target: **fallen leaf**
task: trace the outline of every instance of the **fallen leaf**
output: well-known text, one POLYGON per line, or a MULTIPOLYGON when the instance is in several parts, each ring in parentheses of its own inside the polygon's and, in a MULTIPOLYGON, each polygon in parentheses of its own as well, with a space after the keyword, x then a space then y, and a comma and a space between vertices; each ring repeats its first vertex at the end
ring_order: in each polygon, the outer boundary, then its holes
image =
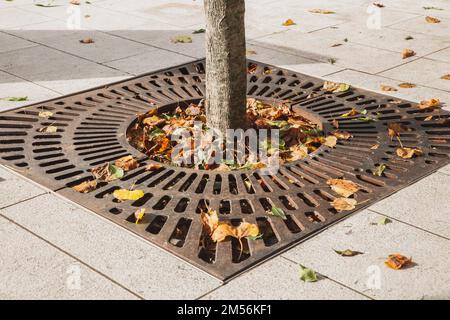
POLYGON ((356 256, 357 255, 364 254, 363 252, 355 251, 348 249, 341 251, 333 249, 335 252, 341 256, 348 257, 356 256))
POLYGON ((385 5, 381 3, 377 2, 373 2, 372 4, 377 7, 381 8, 385 7, 385 5))
POLYGON ((284 213, 283 209, 276 207, 272 207, 270 211, 268 211, 266 212, 274 216, 279 217, 284 220, 288 220, 287 219, 285 212, 284 213))
POLYGON ((388 134, 392 141, 392 138, 400 136, 400 133, 403 132, 407 131, 408 129, 406 126, 400 123, 388 123, 388 134))
POLYGON ((116 160, 114 165, 126 171, 132 170, 138 167, 139 165, 139 163, 133 158, 134 157, 130 155, 128 156, 122 157, 116 160))
POLYGON ((415 39, 411 36, 407 36, 403 39, 408 40, 410 40, 415 39))
POLYGON ((372 170, 373 175, 378 176, 382 176, 386 168, 386 165, 385 164, 381 164, 377 166, 376 165, 375 169, 372 170))
POLYGON ((429 23, 440 23, 440 19, 434 17, 428 16, 426 16, 425 19, 426 22, 429 23))
POLYGON ((332 136, 333 135, 337 138, 343 140, 347 140, 351 138, 353 136, 348 132, 346 131, 336 130, 332 132, 332 136))
POLYGON ((254 55, 258 53, 254 50, 247 50, 246 53, 248 55, 254 55))
POLYGON ((28 97, 26 96, 22 97, 10 97, 0 98, 0 100, 8 101, 12 102, 16 102, 27 101, 28 99, 28 97))
POLYGON ((337 142, 337 137, 333 136, 327 136, 325 139, 324 145, 330 147, 330 148, 334 148, 336 146, 337 142))
POLYGON ((402 55, 403 59, 404 59, 414 56, 416 53, 412 50, 407 48, 403 50, 402 55))
POLYGON ((113 192, 113 195, 116 199, 121 200, 130 200, 135 201, 141 198, 145 195, 144 191, 140 190, 136 190, 118 189, 113 192))
POLYGON ((151 163, 145 166, 145 171, 154 171, 161 168, 163 166, 160 164, 155 164, 151 163))
POLYGON ((380 89, 383 91, 397 91, 397 89, 391 86, 385 85, 381 84, 383 85, 380 85, 380 89))
POLYGON ((392 254, 390 255, 389 255, 387 260, 385 261, 385 265, 390 268, 393 269, 398 270, 412 263, 412 259, 410 258, 408 258, 400 254, 392 254))
POLYGON ((94 43, 94 40, 91 38, 87 38, 79 40, 80 43, 85 44, 89 44, 94 43))
POLYGON ((70 2, 69 3, 73 5, 80 5, 80 0, 70 0, 70 2))
POLYGON ((338 47, 342 45, 341 43, 336 43, 332 45, 330 46, 332 47, 338 47))
POLYGON ((401 88, 412 88, 416 87, 416 85, 411 83, 401 83, 397 85, 401 88))
POLYGON ((437 108, 441 106, 440 100, 435 98, 431 98, 433 99, 425 100, 421 101, 418 105, 419 110, 420 109, 437 108))
POLYGON ((426 119, 425 117, 423 121, 429 121, 433 119, 433 116, 429 115, 431 116, 427 116, 426 119))
POLYGON ((179 35, 172 39, 172 42, 177 43, 192 43, 192 38, 190 36, 184 35, 179 35))
POLYGON ((348 84, 342 83, 337 83, 329 81, 325 81, 323 87, 324 91, 327 92, 337 93, 340 92, 344 92, 348 91, 350 87, 348 84))
POLYGON ((38 117, 47 119, 53 116, 53 113, 49 111, 42 111, 38 113, 38 117))
POLYGON ((191 33, 195 34, 199 34, 204 33, 207 31, 203 28, 201 28, 199 29, 195 30, 191 33))
POLYGON ((359 113, 356 109, 352 108, 351 111, 348 112, 341 115, 341 117, 346 118, 346 117, 355 116, 359 114, 359 113))
POLYGON ((122 178, 124 176, 124 172, 123 169, 109 163, 105 163, 105 164, 99 166, 92 169, 91 172, 98 180, 110 182, 111 181, 122 178))
POLYGON ((283 26, 287 26, 296 25, 296 23, 291 19, 287 19, 286 21, 282 23, 283 26))
POLYGON ((95 180, 88 180, 90 181, 85 181, 71 188, 74 190, 80 193, 88 193, 96 189, 97 185, 97 181, 95 180))
POLYGON ((59 129, 55 126, 47 126, 42 128, 41 129, 40 127, 39 132, 48 133, 53 133, 57 132, 57 129, 59 129))
POLYGON ((371 146, 370 149, 373 150, 377 150, 379 148, 380 144, 375 144, 371 146))
POLYGON ((334 14, 335 12, 330 10, 322 9, 312 9, 308 11, 312 13, 327 14, 334 14))
POLYGON ((356 200, 347 198, 336 198, 331 204, 335 210, 336 209, 339 212, 343 211, 347 211, 355 209, 357 202, 356 200))
POLYGON ((445 9, 443 9, 438 7, 430 6, 424 6, 423 9, 426 10, 437 10, 441 11, 445 9))
POLYGON ((358 185, 355 183, 349 180, 341 179, 328 179, 327 181, 327 185, 329 185, 333 191, 334 191, 341 196, 347 198, 355 193, 360 189, 358 185))
POLYGON ((446 80, 450 80, 450 74, 445 74, 447 75, 443 75, 440 79, 446 80))
POLYGON ((337 119, 333 119, 331 123, 332 124, 334 128, 338 129, 339 127, 339 121, 337 119))
POLYGON ((422 155, 423 152, 420 149, 416 148, 401 147, 396 149, 396 154, 400 157, 404 159, 409 159, 413 157, 414 155, 418 156, 422 155))
POLYGON ((302 265, 300 265, 299 275, 301 280, 305 282, 315 282, 318 280, 317 275, 315 271, 309 268, 307 268, 302 265))
POLYGON ((391 221, 390 219, 386 217, 382 217, 382 219, 381 217, 377 223, 379 225, 385 225, 389 223, 392 223, 392 219, 391 221))
POLYGON ((139 208, 141 209, 137 209, 134 214, 135 220, 135 224, 139 224, 141 222, 145 215, 145 210, 147 209, 143 208, 139 208))

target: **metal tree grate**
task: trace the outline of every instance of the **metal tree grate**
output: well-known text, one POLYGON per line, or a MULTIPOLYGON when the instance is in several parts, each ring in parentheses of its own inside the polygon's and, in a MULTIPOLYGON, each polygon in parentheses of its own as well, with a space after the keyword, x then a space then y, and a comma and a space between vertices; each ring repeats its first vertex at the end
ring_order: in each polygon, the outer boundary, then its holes
POLYGON ((322 146, 311 157, 282 166, 278 174, 271 176, 261 176, 252 171, 213 172, 166 166, 151 172, 144 170, 144 165, 151 162, 127 142, 126 135, 127 129, 139 113, 144 113, 150 109, 201 99, 204 92, 204 60, 145 75, 121 82, 6 112, 0 114, 0 162, 21 174, 63 195, 69 199, 107 218, 222 280, 226 280, 299 242, 353 212, 336 212, 329 203, 338 196, 325 184, 329 178, 345 178, 359 184, 361 189, 356 195, 358 205, 354 212, 371 204, 449 163, 450 135, 449 113, 439 109, 419 110, 417 104, 354 88, 344 93, 326 94, 320 91, 324 81, 286 70, 252 61, 252 72, 248 76, 248 95, 260 99, 290 100, 294 108, 321 123, 325 132, 332 130, 331 121, 337 118, 341 129, 350 132, 354 137, 349 140, 339 140, 335 149, 322 146), (236 224, 242 221, 257 223, 263 234, 263 238, 253 241, 244 240, 243 253, 239 253, 239 244, 233 240, 222 242, 206 249, 201 240, 203 236, 199 214, 207 205, 218 211, 221 219, 236 224), (129 172, 120 180, 108 183, 100 183, 95 191, 87 194, 76 193, 71 187, 91 177, 89 170, 96 166, 126 155, 132 155, 140 160, 142 166, 129 172), (386 126, 390 122, 402 123, 409 127, 410 131, 402 134, 403 146, 422 148, 423 156, 405 160, 394 155, 399 141, 389 139, 386 126), (130 188, 134 183, 136 188, 145 190, 145 196, 137 201, 119 203, 112 196, 113 191, 120 188, 130 188), (366 116, 376 118, 375 122, 368 122, 355 116, 344 118, 339 116, 353 108, 367 111, 366 116), (287 221, 264 213, 273 206, 282 207, 288 215, 287 221), (147 208, 143 223, 135 224, 133 214, 137 208, 147 208), (386 164, 384 175, 380 177, 372 175, 375 165, 386 164), (58 127, 57 133, 41 133, 38 129, 50 125, 58 127), (39 118, 38 113, 47 110, 54 114, 48 119, 39 118), (379 143, 378 149, 370 148, 379 143))

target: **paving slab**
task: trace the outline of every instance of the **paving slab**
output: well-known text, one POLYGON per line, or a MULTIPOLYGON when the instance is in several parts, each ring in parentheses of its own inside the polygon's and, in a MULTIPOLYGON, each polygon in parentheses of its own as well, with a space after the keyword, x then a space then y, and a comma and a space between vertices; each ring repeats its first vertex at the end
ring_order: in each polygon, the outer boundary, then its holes
POLYGON ((36 46, 30 48, 22 49, 18 55, 16 52, 9 52, 0 54, 0 69, 55 91, 62 93, 69 93, 116 81, 131 76, 123 72, 95 63, 86 60, 60 51, 43 46, 36 46))
POLYGON ((29 81, 25 80, 4 72, 0 71, 0 112, 2 112, 13 109, 40 101, 50 99, 59 96, 59 93, 35 84, 29 81), (13 97, 27 97, 27 101, 7 101, 7 99, 13 97))
POLYGON ((168 51, 155 48, 147 52, 135 55, 122 59, 120 59, 103 63, 103 64, 126 72, 130 74, 137 75, 159 70, 162 69, 194 61, 196 59, 168 51))
POLYGON ((16 225, 0 216, 0 240, 3 246, 0 261, 0 300, 21 299, 84 299, 88 300, 95 299, 116 299, 121 300, 138 299, 138 297, 78 261, 16 225))
MULTIPOLYGON (((257 39, 252 43, 263 46, 276 46, 278 49, 288 53, 326 62, 330 62, 339 67, 350 68, 369 73, 377 73, 397 66, 405 63, 400 53, 387 50, 375 48, 353 43, 346 43, 340 46, 333 46, 343 39, 331 39, 319 37, 313 33, 306 34, 292 30, 288 32, 276 34, 257 39)), ((411 60, 418 59, 412 56, 411 60)))
MULTIPOLYGON (((444 104, 444 109, 450 111, 450 95, 448 92, 424 86, 418 85, 414 88, 399 88, 398 85, 403 82, 413 82, 413 80, 409 78, 404 78, 404 81, 400 80, 396 80, 385 77, 365 73, 353 70, 345 70, 326 77, 327 79, 338 82, 344 82, 358 87, 385 94, 395 97, 405 99, 416 102, 433 98, 439 98, 444 104), (397 91, 382 92, 380 85, 387 85, 392 86, 398 89, 397 91)), ((391 75, 395 77, 397 75, 393 74, 391 75)))
POLYGON ((445 48, 450 45, 450 39, 447 37, 440 37, 419 33, 401 30, 392 29, 384 27, 379 29, 369 29, 365 23, 351 21, 340 25, 319 30, 314 32, 314 35, 331 39, 337 44, 346 46, 346 42, 355 43, 371 47, 398 52, 400 56, 402 51, 406 48, 411 48, 416 52, 416 56, 424 56, 445 48))
POLYGON ((450 176, 439 173, 435 173, 375 204, 370 207, 370 209, 377 212, 402 221, 439 235, 450 240, 450 176))
POLYGON ((203 272, 199 271, 193 267, 104 219, 67 202, 52 194, 47 194, 7 208, 1 211, 7 217, 77 258, 146 299, 193 299, 206 293, 219 286, 221 282, 203 272))
POLYGON ((444 174, 450 175, 450 164, 446 166, 445 166, 438 171, 444 174))
POLYGON ((380 73, 380 75, 401 80, 407 81, 432 87, 450 92, 450 81, 448 80, 441 79, 442 76, 450 73, 450 61, 446 63, 446 62, 437 61, 425 58, 421 58, 421 59, 413 61, 380 73))
POLYGON ((9 7, 11 8, 6 8, 0 9, 0 29, 5 29, 17 27, 51 20, 51 18, 41 15, 42 14, 31 13, 19 8, 13 7, 9 7))
POLYGON ((425 20, 425 15, 416 17, 408 20, 399 22, 391 25, 390 28, 395 29, 404 30, 408 31, 421 33, 429 35, 447 37, 450 33, 450 18, 442 17, 436 10, 432 13, 426 13, 441 20, 440 23, 427 23, 425 20))
POLYGON ((35 184, 26 180, 18 175, 12 173, 8 170, 1 166, 0 169, 0 208, 3 208, 37 196, 48 192, 44 189, 39 187, 35 184))
POLYGON ((450 47, 447 48, 428 55, 427 58, 434 60, 438 60, 443 62, 450 63, 450 47))
MULTIPOLYGON (((450 241, 408 225, 397 221, 383 225, 376 225, 383 216, 368 210, 364 210, 292 249, 282 255, 290 260, 307 266, 345 285, 376 299, 450 299, 450 276, 448 272, 449 267, 450 241), (415 265, 399 270, 390 269, 384 266, 384 262, 389 254, 399 253, 412 258, 415 265), (350 249, 365 253, 352 257, 342 257, 332 250, 343 250, 350 249)), ((448 221, 448 215, 444 218, 448 221)))
POLYGON ((36 44, 32 42, 13 36, 2 32, 0 32, 0 42, 1 46, 0 49, 0 53, 11 51, 12 51, 25 48, 35 46, 36 44))
POLYGON ((355 300, 367 299, 367 297, 359 293, 328 279, 323 277, 318 281, 313 283, 309 283, 301 281, 299 275, 299 265, 281 257, 277 257, 242 275, 201 298, 207 300, 246 299, 261 300, 287 300, 291 299, 306 300, 312 300, 316 299, 325 300, 338 300, 342 299, 355 300))

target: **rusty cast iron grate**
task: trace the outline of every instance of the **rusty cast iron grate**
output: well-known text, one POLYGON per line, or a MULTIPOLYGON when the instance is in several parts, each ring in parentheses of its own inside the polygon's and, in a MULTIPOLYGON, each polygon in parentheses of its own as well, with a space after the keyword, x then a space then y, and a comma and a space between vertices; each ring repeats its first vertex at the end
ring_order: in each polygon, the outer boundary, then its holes
POLYGON ((151 161, 127 143, 126 136, 127 129, 139 113, 143 113, 154 107, 162 107, 201 99, 204 92, 204 60, 137 77, 132 79, 6 112, 0 114, 0 162, 21 174, 63 195, 69 199, 107 218, 222 280, 228 279, 293 245, 353 212, 336 212, 329 203, 337 196, 325 183, 329 178, 343 178, 351 180, 360 185, 361 189, 356 195, 358 203, 356 211, 406 186, 449 162, 450 138, 449 113, 439 109, 421 110, 414 103, 354 88, 344 93, 327 94, 320 90, 324 81, 284 69, 253 62, 253 72, 248 74, 248 95, 260 99, 290 100, 295 108, 321 122, 325 132, 333 130, 331 123, 337 117, 341 129, 350 132, 354 137, 349 140, 339 140, 335 149, 323 146, 311 157, 284 165, 275 176, 261 176, 252 171, 213 172, 165 166, 155 171, 145 171, 143 166, 151 161), (243 221, 257 223, 264 235, 260 240, 244 241, 244 252, 239 255, 239 244, 233 240, 222 242, 206 250, 202 242, 202 226, 198 215, 207 205, 218 211, 221 219, 236 223, 243 221), (98 189, 88 194, 75 193, 71 187, 91 177, 89 170, 94 166, 126 156, 131 154, 140 160, 142 166, 127 173, 121 180, 99 184, 98 189), (405 160, 394 155, 399 142, 388 137, 387 125, 390 121, 407 125, 412 130, 402 134, 403 146, 422 148, 423 156, 405 160), (137 201, 118 203, 112 196, 113 191, 120 188, 130 188, 134 183, 136 188, 145 190, 145 196, 137 201), (367 111, 366 117, 377 118, 373 123, 354 116, 343 118, 339 116, 353 109, 367 111), (273 206, 282 207, 288 215, 287 220, 267 215, 265 211, 273 206), (143 222, 134 224, 133 213, 143 206, 147 213, 143 222), (371 174, 374 167, 382 163, 386 165, 384 175, 380 177, 371 174), (50 125, 58 127, 57 133, 41 133, 38 129, 50 125), (38 112, 49 110, 54 114, 48 119, 38 118, 38 112), (379 143, 378 149, 370 148, 379 143))

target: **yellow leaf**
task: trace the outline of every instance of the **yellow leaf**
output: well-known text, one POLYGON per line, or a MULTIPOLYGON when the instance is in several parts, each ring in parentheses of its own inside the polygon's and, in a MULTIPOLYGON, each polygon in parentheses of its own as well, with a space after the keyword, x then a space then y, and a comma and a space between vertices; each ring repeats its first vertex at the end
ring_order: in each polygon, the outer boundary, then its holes
POLYGON ((97 181, 95 180, 91 180, 89 181, 85 181, 71 188, 75 191, 82 193, 87 193, 92 191, 96 189, 97 185, 97 181))
POLYGON ((355 205, 357 204, 357 201, 353 199, 345 198, 336 198, 331 204, 338 212, 345 211, 347 211, 355 209, 355 205))
POLYGON ((334 14, 335 12, 330 10, 322 9, 312 9, 308 11, 312 13, 327 14, 334 14))
POLYGON ((409 159, 413 157, 414 155, 418 156, 422 155, 423 152, 420 149, 416 148, 401 147, 396 149, 396 154, 400 157, 404 159, 409 159))
POLYGON ((355 193, 359 190, 359 186, 355 183, 349 180, 341 179, 330 179, 326 182, 331 188, 334 191, 341 196, 347 198, 355 193))
POLYGON ((143 197, 145 193, 141 190, 133 190, 133 191, 125 189, 114 190, 113 195, 114 197, 119 200, 132 200, 134 201, 139 199, 143 197))
POLYGON ((57 132, 57 127, 55 126, 48 126, 46 127, 41 128, 40 127, 39 132, 49 133, 53 133, 57 132))
POLYGON ((224 240, 228 236, 234 236, 233 227, 230 225, 225 223, 221 223, 221 224, 217 226, 217 228, 213 231, 211 235, 211 239, 215 242, 220 242, 224 240))
POLYGON ((380 144, 375 144, 373 145, 372 145, 370 149, 373 150, 375 150, 379 148, 380 144))
POLYGON ((284 26, 289 26, 297 24, 291 19, 287 19, 286 21, 281 24, 284 26))
POLYGON ((337 142, 337 137, 333 136, 328 136, 325 138, 325 142, 323 144, 331 148, 334 148, 336 146, 337 142))
POLYGON ((134 214, 136 221, 135 219, 135 224, 139 224, 141 222, 145 215, 145 208, 141 208, 137 210, 136 210, 134 214))
POLYGON ((433 98, 429 100, 424 100, 419 103, 418 105, 419 109, 437 108, 441 106, 440 100, 435 98, 433 98))
POLYGON ((41 111, 43 112, 39 112, 38 116, 41 118, 49 118, 53 116, 53 113, 49 111, 41 111))

